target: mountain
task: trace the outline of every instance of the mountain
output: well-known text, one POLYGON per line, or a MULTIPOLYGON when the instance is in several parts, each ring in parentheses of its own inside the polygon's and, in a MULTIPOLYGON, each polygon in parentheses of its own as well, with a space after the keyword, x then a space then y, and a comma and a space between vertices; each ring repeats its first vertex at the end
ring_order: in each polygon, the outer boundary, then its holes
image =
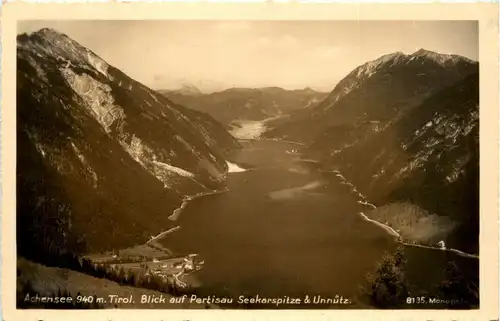
POLYGON ((30 259, 44 260, 47 256, 70 252, 87 252, 124 247, 146 241, 149 237, 167 229, 174 224, 167 218, 186 195, 216 189, 222 185, 228 169, 225 156, 240 146, 225 129, 210 116, 175 104, 162 95, 134 80, 67 36, 51 29, 43 29, 35 33, 19 35, 17 41, 17 237, 18 253, 30 259))
MULTIPOLYGON (((431 95, 422 102, 411 108, 401 108, 391 118, 387 114, 383 121, 365 121, 329 127, 308 147, 309 157, 317 158, 329 170, 338 170, 371 202, 380 207, 366 214, 371 218, 383 222, 392 222, 394 227, 405 231, 418 240, 438 241, 438 235, 449 246, 474 253, 478 253, 479 211, 479 77, 477 71, 454 84, 446 87, 431 95)), ((448 65, 450 60, 439 60, 448 65)))
POLYGON ((203 94, 197 87, 191 84, 183 84, 179 89, 171 90, 163 90, 164 95, 165 94, 175 95, 190 96, 198 96, 203 94))
POLYGON ((398 52, 385 55, 357 67, 338 83, 332 92, 319 104, 307 113, 298 113, 287 119, 277 120, 268 124, 271 129, 264 135, 270 138, 281 138, 309 143, 330 126, 342 126, 363 121, 379 121, 384 122, 390 119, 407 108, 412 108, 419 105, 429 96, 447 86, 457 82, 478 69, 477 63, 466 58, 456 55, 445 55, 421 49, 412 54, 406 54, 398 52))
POLYGON ((317 92, 309 88, 297 90, 287 90, 277 87, 266 87, 264 88, 232 88, 219 92, 209 94, 197 95, 188 94, 176 91, 161 90, 160 92, 170 99, 175 102, 196 110, 208 113, 223 124, 228 124, 235 120, 248 120, 259 121, 294 111, 304 109, 311 108, 323 100, 328 94, 317 92))
POLYGON ((370 218, 390 225, 409 241, 433 245, 443 239, 448 246, 476 253, 478 249, 479 214, 478 210, 479 148, 479 100, 478 63, 457 55, 447 55, 421 49, 412 54, 398 52, 386 55, 357 67, 338 83, 328 97, 315 107, 306 111, 293 114, 287 118, 273 120, 267 123, 269 130, 263 136, 270 138, 280 138, 306 143, 306 158, 317 160, 323 170, 340 172, 345 179, 355 186, 362 204, 367 202, 377 205, 375 210, 368 204, 365 214, 370 218))

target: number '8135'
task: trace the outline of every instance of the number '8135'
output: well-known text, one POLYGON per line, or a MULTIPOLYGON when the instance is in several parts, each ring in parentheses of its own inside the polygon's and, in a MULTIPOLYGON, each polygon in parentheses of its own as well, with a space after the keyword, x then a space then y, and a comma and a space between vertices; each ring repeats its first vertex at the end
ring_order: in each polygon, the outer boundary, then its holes
POLYGON ((406 302, 408 304, 422 304, 427 303, 427 301, 426 297, 422 296, 418 296, 420 297, 407 297, 406 302))

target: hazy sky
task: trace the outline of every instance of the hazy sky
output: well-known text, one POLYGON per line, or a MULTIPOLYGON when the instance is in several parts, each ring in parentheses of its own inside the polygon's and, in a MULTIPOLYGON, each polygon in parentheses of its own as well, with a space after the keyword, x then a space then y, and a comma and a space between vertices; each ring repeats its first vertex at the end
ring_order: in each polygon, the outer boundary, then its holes
POLYGON ((64 33, 95 52, 112 65, 120 69, 133 78, 155 89, 175 89, 186 83, 192 84, 204 91, 214 91, 234 87, 252 87, 277 86, 289 89, 309 87, 330 92, 338 81, 358 65, 388 53, 399 51, 410 53, 422 48, 439 52, 460 54, 474 60, 478 60, 478 24, 472 21, 322 21, 26 21, 18 24, 18 32, 32 32, 44 27, 50 27, 64 33))

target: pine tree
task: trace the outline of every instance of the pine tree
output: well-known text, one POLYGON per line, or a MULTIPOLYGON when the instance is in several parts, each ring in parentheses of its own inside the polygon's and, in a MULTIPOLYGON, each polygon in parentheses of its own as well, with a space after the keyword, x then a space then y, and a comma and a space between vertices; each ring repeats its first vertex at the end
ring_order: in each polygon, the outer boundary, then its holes
POLYGON ((409 295, 409 287, 404 272, 404 266, 406 262, 404 257, 403 248, 399 247, 394 255, 386 254, 377 265, 377 269, 375 275, 368 275, 369 288, 364 291, 368 296, 373 306, 380 308, 397 308, 402 306, 409 295))
POLYGON ((126 284, 126 275, 123 267, 120 267, 120 269, 118 275, 118 282, 122 284, 126 284))
POLYGON ((460 308, 470 308, 479 305, 479 280, 472 280, 465 275, 453 261, 449 261, 445 270, 445 275, 446 279, 441 282, 438 286, 438 290, 442 297, 447 300, 456 301, 449 307, 460 308))
POLYGON ((136 286, 136 279, 135 275, 133 271, 129 269, 128 278, 128 284, 132 286, 136 286))

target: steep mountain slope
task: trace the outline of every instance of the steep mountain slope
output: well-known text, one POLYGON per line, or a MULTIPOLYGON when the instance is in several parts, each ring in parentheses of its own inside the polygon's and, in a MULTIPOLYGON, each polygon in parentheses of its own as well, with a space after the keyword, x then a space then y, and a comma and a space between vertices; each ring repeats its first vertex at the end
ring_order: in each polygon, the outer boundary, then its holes
POLYGON ((218 188, 228 170, 224 155, 240 145, 224 129, 209 116, 174 104, 163 96, 132 79, 65 35, 50 29, 43 29, 30 35, 19 35, 17 41, 17 187, 18 216, 17 231, 19 253, 29 258, 69 251, 84 252, 126 246, 146 240, 149 236, 169 228, 171 224, 168 217, 184 195, 218 188))
POLYGON ((323 100, 328 94, 317 92, 309 88, 298 90, 287 90, 276 87, 268 87, 266 88, 233 88, 222 91, 209 94, 195 94, 183 92, 162 90, 158 91, 170 99, 175 102, 194 109, 208 113, 223 124, 228 124, 234 120, 261 120, 293 111, 314 106, 323 100))
POLYGON ((268 137, 275 137, 310 143, 328 127, 336 125, 347 125, 363 121, 385 121, 391 118, 403 109, 417 106, 432 93, 442 88, 458 81, 477 70, 477 63, 463 57, 454 55, 444 55, 422 49, 410 55, 399 52, 386 55, 357 67, 341 81, 337 85, 327 98, 323 101, 309 113, 301 113, 289 119, 279 120, 268 125, 275 128, 264 134, 268 137))
MULTIPOLYGON (((456 225, 455 230, 447 234, 446 244, 473 252, 478 251, 479 211, 479 84, 478 73, 474 73, 457 83, 443 89, 425 100, 415 108, 405 109, 383 122, 364 122, 328 128, 309 148, 310 156, 318 158, 330 169, 337 169, 349 180, 372 202, 379 206, 393 202, 417 205, 427 212, 426 220, 433 215, 449 218, 450 226, 456 225)), ((399 226, 415 224, 415 217, 404 218, 405 206, 395 208, 400 212, 373 218, 388 221, 399 219, 399 226)), ((372 214, 380 216, 380 211, 375 210, 372 214)))

